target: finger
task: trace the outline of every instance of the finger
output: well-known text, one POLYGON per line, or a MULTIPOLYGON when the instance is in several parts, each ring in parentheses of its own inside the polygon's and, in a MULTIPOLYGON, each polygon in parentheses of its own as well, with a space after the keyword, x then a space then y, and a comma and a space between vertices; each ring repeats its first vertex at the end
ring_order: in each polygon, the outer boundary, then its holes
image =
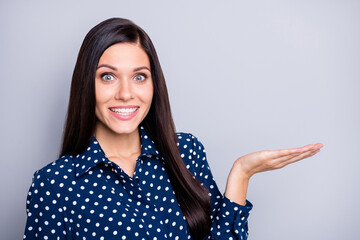
POLYGON ((300 151, 295 151, 291 152, 291 150, 287 155, 283 154, 278 157, 274 158, 273 157, 273 161, 278 163, 283 162, 298 156, 301 155, 308 153, 312 151, 317 150, 315 149, 307 146, 309 146, 308 144, 305 148, 300 151))
POLYGON ((314 150, 314 151, 306 153, 307 154, 302 154, 294 158, 290 159, 287 161, 286 161, 279 165, 280 168, 281 166, 281 168, 287 165, 297 162, 306 158, 308 158, 318 153, 321 150, 314 150))
POLYGON ((295 157, 294 159, 291 159, 288 161, 289 163, 301 160, 312 156, 318 153, 319 151, 320 153, 320 149, 315 149, 309 152, 307 152, 295 157))
POLYGON ((269 151, 267 152, 272 152, 268 155, 269 157, 267 163, 267 169, 275 169, 283 167, 289 164, 303 159, 312 156, 318 152, 323 145, 321 144, 310 144, 303 147, 297 149, 296 148, 290 149, 281 150, 269 151), (272 158, 270 158, 270 154, 273 154, 272 158))
POLYGON ((302 153, 292 153, 294 154, 284 156, 282 157, 278 157, 273 159, 269 158, 266 158, 266 159, 261 166, 262 166, 262 171, 266 170, 264 171, 270 170, 277 169, 279 164, 280 164, 289 160, 301 154, 302 153))
POLYGON ((281 157, 294 154, 301 153, 314 150, 315 149, 319 149, 323 147, 323 144, 319 143, 315 144, 309 144, 302 147, 294 148, 279 150, 275 150, 275 151, 272 157, 274 158, 281 157))
POLYGON ((324 146, 323 145, 322 143, 319 143, 315 144, 315 147, 319 149, 320 149, 324 146))
POLYGON ((309 144, 305 146, 298 148, 300 152, 302 152, 312 150, 319 149, 323 147, 323 144, 319 143, 315 143, 317 144, 309 144))
POLYGON ((285 160, 278 162, 279 163, 275 166, 278 168, 281 168, 287 165, 301 160, 312 156, 320 152, 320 149, 314 149, 314 150, 306 152, 285 160))
POLYGON ((272 168, 274 169, 278 168, 278 166, 283 164, 283 163, 295 158, 296 157, 297 157, 304 153, 301 153, 296 152, 289 155, 287 155, 273 159, 272 158, 269 162, 268 160, 268 167, 272 169, 272 168))
POLYGON ((269 156, 269 158, 274 159, 282 158, 283 157, 287 157, 299 154, 302 152, 297 148, 292 148, 290 149, 285 149, 279 150, 267 151, 269 156))

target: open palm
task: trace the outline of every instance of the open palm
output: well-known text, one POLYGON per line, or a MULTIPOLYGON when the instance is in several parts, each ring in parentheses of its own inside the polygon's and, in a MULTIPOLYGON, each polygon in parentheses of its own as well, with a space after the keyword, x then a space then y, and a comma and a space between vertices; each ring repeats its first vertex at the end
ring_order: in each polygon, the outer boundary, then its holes
POLYGON ((281 168, 289 164, 303 159, 314 155, 319 152, 321 147, 324 146, 320 143, 315 144, 310 144, 299 148, 295 148, 279 150, 265 150, 248 154, 237 159, 233 170, 238 170, 241 174, 245 174, 246 176, 250 177, 256 173, 277 169, 281 168))
POLYGON ((229 199, 242 205, 245 205, 247 189, 249 180, 253 175, 257 173, 281 168, 287 165, 295 162, 312 156, 319 152, 323 146, 320 142, 316 144, 310 144, 303 147, 279 150, 265 150, 248 154, 239 158, 235 161, 228 177, 228 179, 225 192, 225 196, 229 198, 229 199))

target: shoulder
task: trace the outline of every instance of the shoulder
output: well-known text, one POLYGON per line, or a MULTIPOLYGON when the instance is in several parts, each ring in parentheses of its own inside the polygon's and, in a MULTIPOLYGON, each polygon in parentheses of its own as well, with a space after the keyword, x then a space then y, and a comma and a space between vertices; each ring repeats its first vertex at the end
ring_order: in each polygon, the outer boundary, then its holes
POLYGON ((206 151, 205 150, 203 145, 197 137, 190 133, 178 132, 177 134, 176 132, 178 142, 178 146, 181 153, 183 152, 184 153, 188 152, 192 154, 192 155, 196 155, 196 152, 200 150, 202 151, 206 151), (195 150, 195 154, 194 152, 195 150))
POLYGON ((193 143, 197 144, 201 144, 200 140, 197 137, 190 133, 181 132, 177 132, 176 135, 177 135, 178 143, 181 144, 192 144, 190 143, 195 144, 193 143))
POLYGON ((206 165, 206 152, 204 147, 200 140, 192 134, 190 133, 178 132, 177 135, 179 152, 186 166, 194 176, 198 175, 196 173, 200 171, 204 164, 205 163, 206 165))
POLYGON ((73 178, 74 174, 74 163, 72 157, 73 156, 65 155, 54 161, 48 164, 34 173, 33 181, 34 183, 39 182, 43 183, 41 184, 46 184, 47 181, 51 184, 55 182, 65 182, 73 178))
POLYGON ((47 204, 51 202, 51 207, 55 204, 60 204, 64 198, 60 197, 65 190, 75 178, 72 158, 69 156, 63 156, 40 169, 36 171, 33 176, 32 183, 29 189, 27 197, 27 211, 33 210, 31 211, 41 211, 45 208, 49 208, 47 204), (38 210, 34 210, 35 207, 38 210))

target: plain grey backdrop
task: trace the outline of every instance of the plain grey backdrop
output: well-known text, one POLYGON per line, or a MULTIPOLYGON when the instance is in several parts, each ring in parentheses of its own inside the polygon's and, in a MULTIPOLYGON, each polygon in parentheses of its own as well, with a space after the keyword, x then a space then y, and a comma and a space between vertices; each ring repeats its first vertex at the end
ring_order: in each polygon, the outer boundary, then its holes
POLYGON ((249 240, 336 240, 359 240, 360 194, 359 155, 360 137, 360 1, 342 0, 303 0, 205 1, 83 1, 0 1, 0 50, 1 158, 0 239, 22 239, 26 218, 25 207, 26 195, 35 171, 57 158, 59 150, 68 100, 71 77, 80 45, 87 32, 99 22, 111 17, 129 18, 142 27, 151 37, 157 50, 167 82, 173 113, 178 131, 192 132, 206 146, 208 159, 219 188, 224 191, 228 172, 236 158, 254 151, 295 147, 322 141, 324 147, 318 155, 279 170, 255 175, 249 185, 248 199, 254 204, 249 220, 249 240))

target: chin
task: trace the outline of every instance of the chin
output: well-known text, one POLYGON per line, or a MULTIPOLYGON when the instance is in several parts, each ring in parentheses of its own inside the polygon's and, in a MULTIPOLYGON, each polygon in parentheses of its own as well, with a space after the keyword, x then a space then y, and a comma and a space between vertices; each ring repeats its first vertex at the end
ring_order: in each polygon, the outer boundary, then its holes
POLYGON ((118 135, 126 135, 131 134, 137 131, 139 126, 141 122, 140 119, 136 118, 131 119, 126 121, 123 121, 116 119, 112 116, 104 117, 100 116, 100 119, 98 116, 97 129, 98 133, 108 134, 113 135, 113 134, 118 135))
POLYGON ((132 125, 124 126, 116 126, 110 127, 110 129, 113 133, 121 135, 119 134, 130 134, 134 132, 135 131, 137 131, 139 125, 131 124, 132 125))

